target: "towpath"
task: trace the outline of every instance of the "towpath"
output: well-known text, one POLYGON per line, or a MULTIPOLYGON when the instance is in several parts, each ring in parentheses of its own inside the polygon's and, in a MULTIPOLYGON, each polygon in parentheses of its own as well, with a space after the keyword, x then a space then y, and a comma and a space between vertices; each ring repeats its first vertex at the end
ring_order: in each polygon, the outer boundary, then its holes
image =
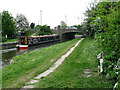
POLYGON ((22 90, 23 88, 27 88, 25 89, 30 88, 34 88, 34 84, 38 82, 40 81, 38 80, 42 77, 45 77, 55 70, 58 66, 62 64, 62 63, 65 59, 65 58, 69 56, 72 52, 79 44, 83 39, 83 38, 77 42, 66 54, 62 55, 60 59, 59 59, 54 63, 52 67, 51 67, 47 70, 37 76, 33 79, 26 83, 24 87, 20 89, 22 90))

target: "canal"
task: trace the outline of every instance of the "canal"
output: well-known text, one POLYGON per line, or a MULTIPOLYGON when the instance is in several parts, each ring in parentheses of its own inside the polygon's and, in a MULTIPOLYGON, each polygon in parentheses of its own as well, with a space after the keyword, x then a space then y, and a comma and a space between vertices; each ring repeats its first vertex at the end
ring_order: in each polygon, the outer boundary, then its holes
POLYGON ((59 41, 54 41, 56 42, 51 42, 38 45, 32 46, 31 45, 28 49, 22 50, 17 50, 17 47, 16 49, 14 45, 12 48, 7 46, 3 47, 1 51, 2 53, 2 61, 0 63, 3 65, 1 66, 0 67, 0 68, 5 67, 5 66, 10 64, 10 60, 14 57, 22 54, 30 52, 43 48, 53 45, 60 43, 59 41))
MULTIPOLYGON (((52 42, 46 43, 38 45, 31 46, 27 49, 23 50, 17 50, 17 48, 15 48, 16 44, 10 45, 9 46, 5 45, 3 46, 1 51, 0 52, 1 54, 0 55, 2 55, 2 61, 0 61, 0 68, 5 67, 5 66, 10 64, 10 60, 14 57, 22 54, 34 51, 42 48, 49 47, 49 46, 54 45, 60 43, 60 41, 54 41, 52 42)), ((81 38, 81 35, 77 35, 77 36, 74 37, 76 38, 81 38)))

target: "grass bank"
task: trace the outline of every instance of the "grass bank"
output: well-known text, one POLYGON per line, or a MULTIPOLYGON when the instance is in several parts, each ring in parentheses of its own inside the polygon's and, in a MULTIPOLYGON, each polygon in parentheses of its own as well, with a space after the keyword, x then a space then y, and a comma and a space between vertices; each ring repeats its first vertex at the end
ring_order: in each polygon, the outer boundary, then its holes
POLYGON ((3 88, 19 88, 21 87, 27 82, 31 79, 38 75, 39 74, 46 70, 51 66, 52 66, 54 62, 58 59, 64 54, 73 46, 75 45, 75 43, 80 39, 75 39, 73 40, 59 44, 51 46, 46 48, 42 48, 42 49, 32 52, 28 53, 18 56, 17 56, 13 58, 14 62, 14 63, 7 66, 2 69, 2 76, 3 74, 2 80, 2 84, 3 88))
POLYGON ((91 39, 87 38, 83 40, 75 50, 71 53, 69 57, 67 57, 64 61, 56 70, 46 77, 40 79, 40 82, 36 84, 35 85, 36 88, 111 88, 113 87, 111 83, 105 77, 101 75, 98 75, 98 67, 97 69, 98 63, 96 57, 96 52, 97 54, 95 47, 95 41, 91 39))
POLYGON ((18 40, 17 38, 13 39, 7 39, 7 41, 3 42, 0 43, 5 43, 14 42, 18 40))

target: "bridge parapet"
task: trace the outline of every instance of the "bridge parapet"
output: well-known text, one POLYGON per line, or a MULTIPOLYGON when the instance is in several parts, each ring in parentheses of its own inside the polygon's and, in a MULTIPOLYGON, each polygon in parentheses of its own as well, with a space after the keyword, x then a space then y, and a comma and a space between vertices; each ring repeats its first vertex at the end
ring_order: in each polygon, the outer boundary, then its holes
POLYGON ((63 32, 61 33, 65 33, 76 32, 81 32, 80 29, 65 29, 61 31, 63 32))

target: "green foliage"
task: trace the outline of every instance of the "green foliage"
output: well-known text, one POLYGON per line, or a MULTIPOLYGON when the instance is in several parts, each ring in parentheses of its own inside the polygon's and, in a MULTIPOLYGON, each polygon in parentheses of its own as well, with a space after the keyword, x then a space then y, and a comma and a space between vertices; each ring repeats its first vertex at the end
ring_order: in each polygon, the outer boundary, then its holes
POLYGON ((25 37, 23 36, 27 37, 33 35, 34 33, 33 29, 29 28, 28 27, 22 36, 25 37))
POLYGON ((50 35, 52 33, 41 31, 39 31, 36 35, 40 36, 41 35, 50 35))
POLYGON ((17 38, 12 39, 8 39, 5 37, 0 36, 0 43, 6 43, 13 42, 17 41, 17 38))
POLYGON ((104 52, 104 61, 105 59, 103 66, 104 64, 103 70, 104 68, 104 72, 103 73, 107 74, 108 77, 113 80, 113 83, 115 83, 119 81, 120 79, 118 78, 119 74, 115 72, 118 72, 118 65, 117 67, 118 60, 120 57, 120 37, 119 39, 120 31, 120 24, 119 26, 120 20, 120 2, 118 3, 113 3, 116 4, 116 7, 115 7, 111 9, 111 12, 108 16, 107 14, 108 23, 108 27, 107 27, 104 29, 106 32, 98 34, 97 37, 98 46, 102 49, 100 50, 104 52))
POLYGON ((10 38, 13 38, 14 37, 15 29, 16 31, 15 21, 11 14, 7 11, 3 11, 2 14, 2 36, 3 36, 7 35, 9 39, 10 38))
POLYGON ((53 33, 50 31, 50 26, 44 25, 43 26, 37 25, 35 28, 37 32, 36 36, 37 35, 49 35, 53 33))
POLYGON ((80 25, 74 25, 72 26, 77 28, 80 29, 83 27, 80 25))
POLYGON ((3 41, 2 39, 3 42, 1 43, 4 43, 15 42, 19 39, 15 38, 13 39, 7 39, 3 41))
POLYGON ((3 42, 7 41, 6 37, 4 37, 0 36, 0 42, 3 42))
POLYGON ((90 37, 94 38, 95 34, 98 33, 104 32, 107 30, 104 28, 108 27, 108 19, 107 15, 112 11, 110 11, 111 7, 110 4, 112 3, 109 2, 100 2, 97 4, 91 4, 90 7, 91 5, 90 9, 87 10, 85 14, 87 18, 86 17, 84 24, 83 22, 82 26, 86 32, 87 32, 90 37))
POLYGON ((104 69, 103 73, 106 74, 109 79, 113 81, 113 85, 114 84, 120 80, 120 79, 118 79, 119 74, 115 72, 118 72, 117 66, 118 60, 120 57, 120 37, 119 39, 120 31, 120 1, 118 2, 100 2, 95 5, 94 4, 92 8, 91 6, 91 10, 87 10, 86 13, 87 17, 85 21, 86 21, 83 25, 84 29, 86 29, 88 33, 88 35, 94 38, 95 35, 97 46, 100 50, 99 52, 103 52, 104 53, 103 58, 104 59, 103 68, 104 69))

